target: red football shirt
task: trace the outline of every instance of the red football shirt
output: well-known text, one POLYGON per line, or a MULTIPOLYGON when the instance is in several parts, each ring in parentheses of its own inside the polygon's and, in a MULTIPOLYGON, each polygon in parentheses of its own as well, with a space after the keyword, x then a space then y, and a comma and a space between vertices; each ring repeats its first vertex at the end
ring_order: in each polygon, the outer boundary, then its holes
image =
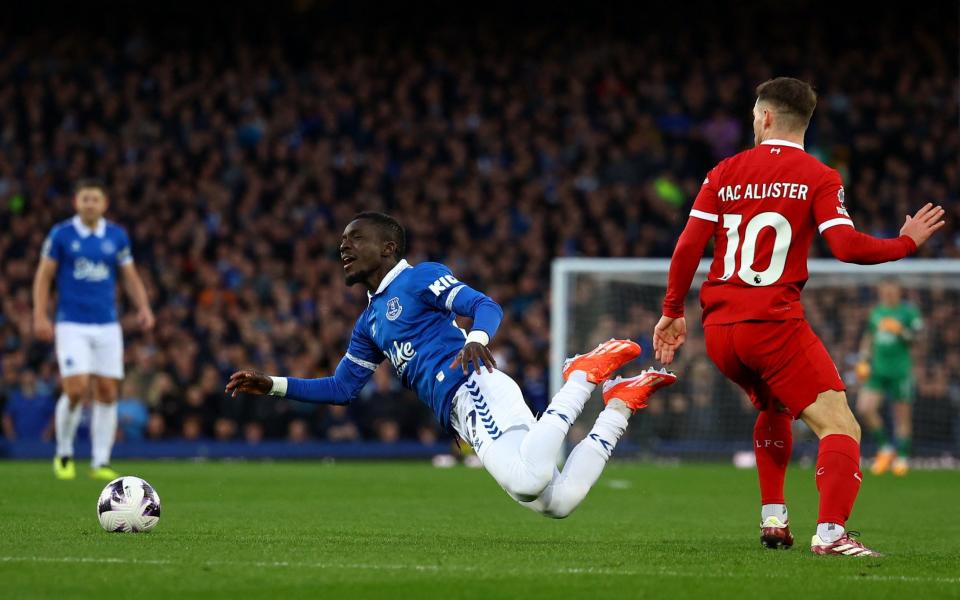
POLYGON ((708 277, 700 290, 704 325, 756 320, 787 320, 804 316, 799 294, 808 278, 807 264, 809 248, 814 234, 836 226, 853 227, 853 222, 844 205, 844 191, 839 173, 805 152, 801 145, 781 140, 768 140, 757 146, 726 159, 709 172, 694 203, 690 216, 716 224, 714 257, 708 277))

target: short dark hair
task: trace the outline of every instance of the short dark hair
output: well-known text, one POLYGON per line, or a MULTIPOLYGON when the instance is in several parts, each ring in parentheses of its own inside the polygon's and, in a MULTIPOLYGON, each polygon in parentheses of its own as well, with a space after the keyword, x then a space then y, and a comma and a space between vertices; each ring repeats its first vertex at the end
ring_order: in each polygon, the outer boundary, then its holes
POLYGON ((787 115, 788 119, 792 119, 796 126, 805 128, 809 123, 817 103, 817 95, 812 86, 806 82, 791 77, 778 77, 757 85, 756 92, 759 101, 767 102, 775 106, 777 110, 787 115))
POLYGON ((393 241, 396 245, 396 250, 395 254, 398 259, 403 257, 406 252, 406 234, 404 229, 398 221, 389 215, 383 213, 368 211, 370 212, 362 212, 356 215, 353 220, 358 220, 362 219, 372 221, 378 228, 383 239, 387 241, 393 241))
POLYGON ((74 190, 74 194, 78 194, 81 190, 93 188, 98 189, 106 195, 106 187, 102 180, 95 178, 82 178, 75 183, 74 190))

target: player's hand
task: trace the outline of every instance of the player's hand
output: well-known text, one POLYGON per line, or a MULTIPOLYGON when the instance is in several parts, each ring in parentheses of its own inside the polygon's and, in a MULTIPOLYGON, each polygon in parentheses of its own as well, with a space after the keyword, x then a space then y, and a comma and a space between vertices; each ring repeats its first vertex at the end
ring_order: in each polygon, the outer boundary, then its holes
POLYGON ((137 318, 139 325, 143 331, 148 331, 152 330, 155 324, 155 317, 152 311, 149 307, 145 307, 138 311, 137 318))
POLYGON ((656 358, 664 365, 668 365, 672 363, 675 354, 685 341, 686 337, 686 325, 684 317, 676 318, 662 316, 655 328, 653 339, 653 344, 656 358))
POLYGON ((468 342, 458 354, 450 366, 451 369, 461 366, 464 374, 469 374, 471 369, 480 374, 482 368, 486 367, 489 372, 493 372, 493 369, 497 366, 494 358, 488 347, 478 342, 468 342))
POLYGON ((260 372, 249 370, 242 370, 232 374, 226 386, 225 391, 230 396, 235 397, 241 393, 246 393, 260 395, 265 395, 269 393, 273 386, 272 380, 266 375, 260 372))
POLYGON ((870 376, 871 368, 870 363, 866 361, 860 361, 856 366, 855 371, 858 382, 863 382, 867 380, 870 376))
POLYGON ((900 335, 903 330, 903 324, 895 318, 891 317, 885 317, 878 322, 878 329, 882 331, 891 333, 895 335, 900 335))
POLYGON ((900 231, 900 235, 905 235, 911 238, 918 247, 928 240, 933 234, 945 224, 943 218, 945 211, 941 206, 935 206, 931 203, 928 203, 912 217, 908 215, 904 224, 900 231))
POLYGON ((37 339, 47 342, 52 341, 54 336, 54 328, 52 323, 48 316, 44 315, 34 315, 34 332, 37 339))

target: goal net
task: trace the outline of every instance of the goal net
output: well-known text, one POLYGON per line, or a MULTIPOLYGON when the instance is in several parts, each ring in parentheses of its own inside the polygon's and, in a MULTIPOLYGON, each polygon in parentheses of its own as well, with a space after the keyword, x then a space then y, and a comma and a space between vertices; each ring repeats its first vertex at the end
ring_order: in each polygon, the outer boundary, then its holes
MULTIPOLYGON (((810 279, 802 294, 807 318, 830 352, 847 386, 848 399, 854 407, 861 387, 856 371, 860 345, 869 313, 878 302, 877 285, 890 277, 900 282, 905 299, 919 308, 924 325, 912 344, 915 385, 913 408, 913 455, 930 460, 953 460, 960 452, 960 260, 912 260, 866 267, 820 258, 809 262, 810 279)), ((612 337, 635 339, 644 349, 640 361, 627 369, 632 373, 655 364, 650 337, 661 312, 669 261, 664 259, 614 259, 562 258, 552 262, 552 305, 551 389, 554 393, 562 383, 561 368, 565 357, 581 353, 612 337)), ((750 448, 756 412, 743 392, 720 374, 705 352, 698 297, 699 287, 709 269, 709 260, 703 260, 687 300, 688 338, 673 366, 681 380, 654 397, 648 408, 632 420, 624 445, 626 451, 671 455, 725 455, 750 448)), ((815 438, 801 423, 795 424, 796 448, 801 455, 815 452, 815 438)), ((588 424, 602 404, 591 402, 580 424, 588 424)), ((889 432, 891 428, 891 402, 886 401, 882 412, 889 432)), ((864 427, 864 452, 876 450, 864 427)))

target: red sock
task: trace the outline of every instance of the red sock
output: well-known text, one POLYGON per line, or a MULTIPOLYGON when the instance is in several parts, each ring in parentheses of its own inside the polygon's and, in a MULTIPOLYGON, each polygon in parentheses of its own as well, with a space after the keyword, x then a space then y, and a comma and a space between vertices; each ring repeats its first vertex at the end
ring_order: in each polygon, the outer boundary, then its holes
POLYGON ((818 523, 835 523, 843 526, 850 515, 862 481, 862 474, 859 469, 860 455, 860 447, 858 442, 849 436, 841 434, 830 434, 820 440, 816 475, 816 482, 820 495, 818 523))
POLYGON ((792 441, 791 418, 789 414, 773 409, 759 412, 754 431, 754 448, 756 459, 762 504, 785 504, 784 491, 785 474, 792 452, 792 441))

